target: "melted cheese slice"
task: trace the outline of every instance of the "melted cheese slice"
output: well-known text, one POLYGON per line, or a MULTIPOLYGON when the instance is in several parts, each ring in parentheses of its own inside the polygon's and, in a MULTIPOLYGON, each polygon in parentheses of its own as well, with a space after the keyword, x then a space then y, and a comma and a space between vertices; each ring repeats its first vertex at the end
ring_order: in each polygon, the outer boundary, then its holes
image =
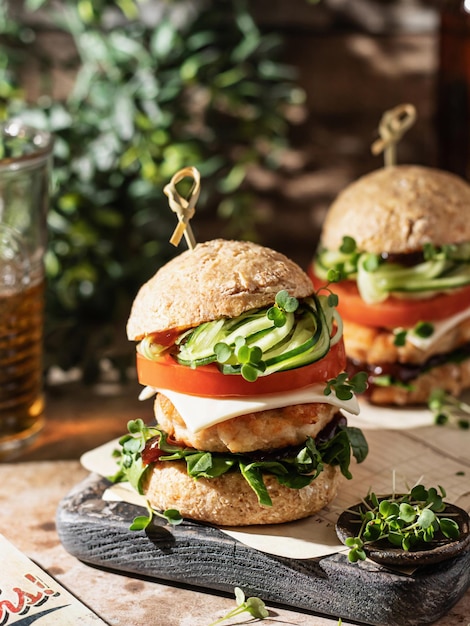
POLYGON ((443 336, 464 320, 470 318, 470 307, 442 321, 432 322, 434 331, 430 337, 420 337, 410 330, 407 334, 406 339, 409 343, 424 351, 428 349, 443 336))
POLYGON ((275 394, 247 397, 213 398, 187 395, 164 389, 145 388, 139 398, 144 399, 157 392, 164 394, 173 404, 183 419, 188 429, 195 433, 216 424, 244 414, 257 412, 299 404, 317 403, 330 404, 355 415, 359 414, 359 404, 355 396, 348 400, 340 400, 333 391, 327 397, 324 393, 324 385, 316 384, 292 391, 275 394))

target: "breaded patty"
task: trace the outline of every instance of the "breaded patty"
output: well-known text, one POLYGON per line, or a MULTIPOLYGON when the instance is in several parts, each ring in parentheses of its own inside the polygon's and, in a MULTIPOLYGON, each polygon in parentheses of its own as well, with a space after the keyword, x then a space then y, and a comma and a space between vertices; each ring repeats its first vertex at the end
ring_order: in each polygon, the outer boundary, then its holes
MULTIPOLYGON (((403 346, 394 346, 395 335, 389 330, 364 326, 350 322, 344 321, 344 337, 348 358, 353 361, 356 369, 366 368, 366 364, 371 367, 392 365, 396 363, 404 365, 420 365, 426 363, 432 356, 450 353, 470 342, 470 320, 467 319, 458 324, 425 350, 420 349, 408 342, 403 346)), ((406 380, 406 385, 373 386, 369 389, 368 398, 372 404, 383 405, 396 405, 400 406, 426 404, 433 390, 439 388, 453 395, 457 395, 470 386, 470 358, 457 362, 441 363, 421 373, 411 380, 406 380)))
POLYGON ((431 356, 450 352, 470 342, 470 319, 466 319, 450 330, 427 349, 423 350, 408 342, 403 346, 394 346, 395 334, 388 329, 365 326, 344 320, 344 325, 343 329, 346 352, 349 358, 358 361, 371 364, 380 363, 392 363, 396 362, 418 364, 426 362, 431 356))
POLYGON ((372 404, 381 405, 396 405, 400 406, 413 405, 425 405, 429 399, 431 392, 435 389, 441 389, 453 395, 457 396, 470 386, 470 358, 459 363, 447 363, 433 368, 423 373, 410 383, 408 388, 395 385, 387 386, 374 386, 370 392, 369 399, 372 404))
POLYGON ((309 436, 314 437, 332 420, 337 411, 336 407, 330 405, 317 403, 296 405, 247 414, 230 419, 195 433, 188 429, 182 417, 167 397, 159 392, 155 402, 155 416, 160 427, 174 439, 196 449, 214 452, 227 452, 236 453, 277 449, 302 444, 309 436))

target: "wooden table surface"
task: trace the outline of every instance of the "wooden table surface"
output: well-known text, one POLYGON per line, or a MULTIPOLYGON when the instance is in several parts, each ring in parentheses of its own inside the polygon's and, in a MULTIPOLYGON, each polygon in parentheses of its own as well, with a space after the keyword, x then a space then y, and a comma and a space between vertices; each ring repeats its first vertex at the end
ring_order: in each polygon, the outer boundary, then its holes
MULTIPOLYGON (((235 607, 234 598, 176 584, 166 584, 134 578, 88 566, 68 554, 61 545, 56 531, 55 518, 58 503, 77 484, 88 475, 79 462, 80 454, 125 432, 127 420, 141 417, 148 422, 151 418, 151 404, 138 402, 138 383, 130 383, 123 387, 111 383, 87 389, 77 383, 68 383, 54 388, 48 392, 46 427, 32 448, 17 459, 0 465, 0 532, 19 549, 55 578, 110 625, 143 626, 206 626, 235 607)), ((319 616, 268 605, 270 616, 263 623, 277 625, 336 626, 339 619, 319 616)), ((435 623, 439 626, 466 625, 470 623, 470 590, 451 610, 446 617, 435 623)), ((232 626, 251 621, 248 615, 224 623, 232 626)))

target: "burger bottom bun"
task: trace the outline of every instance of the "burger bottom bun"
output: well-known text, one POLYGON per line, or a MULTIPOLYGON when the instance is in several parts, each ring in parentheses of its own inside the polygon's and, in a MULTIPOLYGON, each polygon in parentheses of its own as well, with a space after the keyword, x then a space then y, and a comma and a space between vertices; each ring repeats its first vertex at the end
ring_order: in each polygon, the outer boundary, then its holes
POLYGON ((436 389, 441 389, 455 396, 459 395, 464 390, 470 388, 470 358, 458 363, 448 363, 435 367, 419 376, 409 383, 413 388, 409 390, 403 387, 396 386, 382 387, 378 386, 372 388, 371 394, 368 398, 371 403, 377 405, 397 405, 399 406, 427 404, 432 391, 436 389))
POLYGON ((280 485, 273 475, 264 475, 264 480, 269 494, 273 502, 272 506, 260 506, 256 495, 242 476, 238 472, 229 473, 217 478, 210 479, 200 478, 196 480, 187 474, 185 462, 174 461, 157 463, 150 472, 144 491, 149 502, 156 510, 177 509, 183 517, 223 526, 237 526, 284 523, 310 516, 323 508, 336 497, 340 476, 339 467, 326 465, 318 477, 309 485, 301 489, 293 489, 280 485))

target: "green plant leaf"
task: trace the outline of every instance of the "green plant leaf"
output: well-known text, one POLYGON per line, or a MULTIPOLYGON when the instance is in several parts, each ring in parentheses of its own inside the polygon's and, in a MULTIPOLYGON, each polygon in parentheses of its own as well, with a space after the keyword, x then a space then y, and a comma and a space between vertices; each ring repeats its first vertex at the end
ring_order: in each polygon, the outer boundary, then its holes
POLYGON ((414 507, 407 503, 404 502, 399 505, 399 517, 404 521, 408 523, 412 523, 416 517, 416 512, 414 507))
POLYGON ((435 522, 436 518, 435 513, 430 509, 424 509, 420 514, 416 522, 424 529, 428 528, 435 522))
POLYGON ((439 518, 439 524, 441 532, 443 533, 445 537, 456 540, 460 537, 460 530, 458 525, 454 520, 447 518, 439 518))

